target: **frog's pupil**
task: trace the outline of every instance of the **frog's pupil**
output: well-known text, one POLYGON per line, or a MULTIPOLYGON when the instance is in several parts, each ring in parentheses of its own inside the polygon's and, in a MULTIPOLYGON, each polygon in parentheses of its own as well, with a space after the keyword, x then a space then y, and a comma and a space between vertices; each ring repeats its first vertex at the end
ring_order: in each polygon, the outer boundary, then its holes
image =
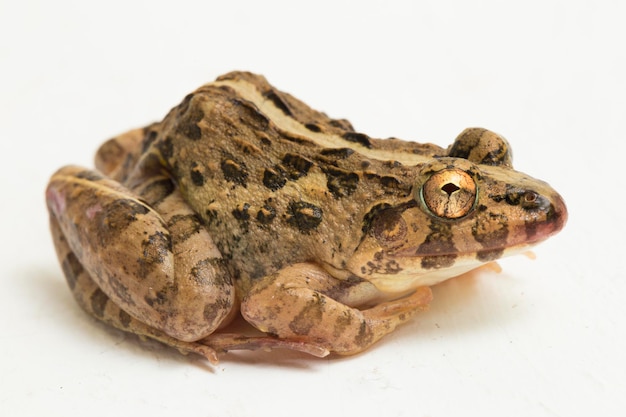
POLYGON ((449 196, 456 191, 457 191, 461 188, 456 185, 452 183, 448 183, 441 187, 441 189, 445 192, 449 195, 449 196))

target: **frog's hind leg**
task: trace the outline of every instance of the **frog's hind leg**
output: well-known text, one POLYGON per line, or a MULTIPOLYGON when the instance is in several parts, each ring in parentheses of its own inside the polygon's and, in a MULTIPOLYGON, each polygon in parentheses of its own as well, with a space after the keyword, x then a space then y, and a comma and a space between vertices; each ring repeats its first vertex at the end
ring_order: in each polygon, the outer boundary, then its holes
MULTIPOLYGON (((274 336, 276 341, 276 347, 287 347, 305 351, 307 346, 311 348, 312 354, 323 349, 343 355, 350 355, 363 351, 416 313, 428 307, 433 294, 428 287, 420 287, 412 294, 400 299, 378 304, 374 307, 366 309, 357 308, 358 304, 366 303, 368 299, 375 301, 378 293, 370 282, 361 280, 345 281, 336 279, 318 265, 306 263, 292 265, 259 281, 241 303, 241 312, 244 318, 260 330, 274 336), (293 343, 293 347, 289 347, 289 343, 293 343)), ((217 349, 228 348, 226 341, 221 341, 218 335, 211 335, 208 339, 208 344, 217 349)), ((272 347, 270 341, 260 340, 261 347, 272 347)), ((248 342, 254 345, 254 340, 248 342)))
POLYGON ((203 344, 192 342, 184 342, 169 336, 162 332, 145 324, 129 315, 111 300, 92 279, 69 247, 56 219, 51 216, 50 225, 58 257, 61 261, 62 268, 69 287, 74 297, 78 303, 87 313, 111 326, 124 331, 157 340, 178 350, 185 354, 192 352, 202 355, 212 363, 218 363, 217 354, 215 350, 203 344))
POLYGON ((95 158, 95 165, 97 170, 114 180, 122 183, 127 180, 142 155, 142 151, 148 147, 157 137, 160 126, 157 122, 146 127, 134 129, 119 135, 108 140, 102 144, 96 153, 95 158))
POLYGON ((185 203, 178 191, 166 177, 154 177, 142 182, 141 188, 132 192, 117 182, 102 176, 97 172, 75 167, 64 167, 53 176, 47 190, 47 199, 54 239, 58 255, 71 288, 79 302, 89 313, 121 329, 159 340, 182 350, 197 351, 213 360, 215 353, 194 343, 212 333, 229 315, 234 306, 235 292, 229 273, 218 251, 198 218, 185 203))

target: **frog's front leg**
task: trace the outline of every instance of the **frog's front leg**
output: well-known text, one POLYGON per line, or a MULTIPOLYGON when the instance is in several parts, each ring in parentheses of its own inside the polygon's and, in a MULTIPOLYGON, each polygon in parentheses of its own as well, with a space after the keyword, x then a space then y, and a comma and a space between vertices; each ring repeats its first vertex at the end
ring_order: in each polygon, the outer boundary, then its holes
POLYGON ((418 288, 412 295, 393 301, 382 303, 368 309, 360 310, 354 304, 366 303, 375 296, 376 290, 371 283, 357 279, 351 282, 336 279, 318 265, 307 263, 293 265, 265 278, 255 286, 242 302, 241 311, 244 318, 260 330, 284 340, 293 341, 323 347, 329 351, 345 355, 355 354, 367 348, 417 312, 426 308, 431 301, 432 293, 428 287, 418 288))
POLYGON ((203 348, 185 344, 201 339, 214 331, 232 311, 235 299, 235 291, 229 274, 219 252, 197 217, 184 202, 178 191, 166 177, 156 177, 142 183, 141 187, 133 192, 96 172, 76 167, 65 167, 53 175, 47 190, 47 200, 56 249, 70 287, 81 305, 98 318, 122 329, 157 339, 180 349, 204 352, 203 348), (132 318, 133 326, 127 326, 132 318))

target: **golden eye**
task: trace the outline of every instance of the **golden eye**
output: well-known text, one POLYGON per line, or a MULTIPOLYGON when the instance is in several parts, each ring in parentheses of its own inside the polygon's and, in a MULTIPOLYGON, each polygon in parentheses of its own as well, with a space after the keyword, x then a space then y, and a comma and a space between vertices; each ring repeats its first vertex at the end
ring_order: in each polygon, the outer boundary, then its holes
POLYGON ((463 170, 457 169, 445 169, 434 174, 425 182, 421 189, 421 196, 428 209, 434 214, 439 217, 451 219, 456 219, 467 215, 473 207, 476 200, 476 184, 472 176, 463 170))

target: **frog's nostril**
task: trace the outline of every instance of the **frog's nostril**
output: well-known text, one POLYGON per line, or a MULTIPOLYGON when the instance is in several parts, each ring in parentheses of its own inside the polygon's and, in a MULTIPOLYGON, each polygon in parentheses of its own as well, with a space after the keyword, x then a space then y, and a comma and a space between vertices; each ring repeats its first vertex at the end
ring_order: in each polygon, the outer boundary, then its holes
POLYGON ((522 195, 521 202, 521 206, 525 209, 532 210, 539 209, 543 209, 547 208, 549 204, 549 200, 546 198, 541 196, 537 193, 533 191, 527 191, 522 195))
POLYGON ((537 197, 538 197, 536 193, 531 191, 529 191, 524 194, 524 201, 527 203, 532 203, 536 201, 537 197))

